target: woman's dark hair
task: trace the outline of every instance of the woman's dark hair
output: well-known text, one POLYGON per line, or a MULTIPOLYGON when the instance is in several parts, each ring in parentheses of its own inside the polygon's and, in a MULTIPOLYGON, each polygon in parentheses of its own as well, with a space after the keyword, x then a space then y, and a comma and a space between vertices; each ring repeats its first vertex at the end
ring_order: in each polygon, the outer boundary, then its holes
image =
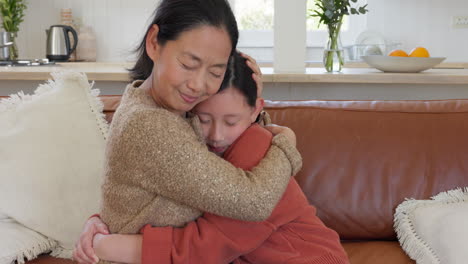
POLYGON ((157 40, 160 45, 164 46, 167 41, 176 40, 182 32, 188 31, 202 25, 212 26, 225 29, 230 37, 232 45, 232 51, 235 51, 239 34, 235 17, 227 0, 162 0, 155 11, 153 20, 146 32, 145 36, 136 50, 138 55, 138 59, 134 67, 130 69, 130 75, 132 80, 136 80, 147 79, 151 74, 153 67, 153 62, 149 57, 146 51, 146 39, 149 31, 154 24, 159 25, 159 32, 157 36, 157 40))
POLYGON ((249 106, 255 107, 257 96, 257 86, 255 81, 252 77, 253 72, 251 68, 246 64, 246 59, 243 57, 236 51, 230 58, 230 60, 221 87, 218 92, 230 87, 234 88, 241 92, 242 95, 244 95, 249 106))

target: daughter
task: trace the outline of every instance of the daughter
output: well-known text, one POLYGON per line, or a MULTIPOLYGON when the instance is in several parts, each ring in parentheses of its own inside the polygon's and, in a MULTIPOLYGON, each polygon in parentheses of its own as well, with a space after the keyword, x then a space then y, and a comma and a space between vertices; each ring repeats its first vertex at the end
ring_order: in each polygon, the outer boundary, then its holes
MULTIPOLYGON (((94 249, 99 258, 119 262, 133 262, 169 264, 174 263, 253 263, 257 264, 294 263, 350 263, 340 243, 337 233, 325 226, 316 215, 315 207, 309 205, 307 200, 296 181, 291 179, 285 193, 269 218, 262 222, 246 222, 206 213, 201 217, 182 228, 168 227, 152 227, 148 225, 142 230, 143 235, 108 235, 96 234, 94 238, 94 249), (143 249, 141 239, 146 240, 143 249)), ((252 77, 252 71, 241 56, 236 53, 226 74, 231 78, 226 78, 219 93, 196 106, 193 112, 199 117, 208 148, 241 169, 248 170, 257 165, 265 155, 271 143, 272 134, 255 122, 264 104, 263 98, 257 98, 257 87, 252 77)), ((260 115, 261 122, 269 124, 268 116, 260 115)))

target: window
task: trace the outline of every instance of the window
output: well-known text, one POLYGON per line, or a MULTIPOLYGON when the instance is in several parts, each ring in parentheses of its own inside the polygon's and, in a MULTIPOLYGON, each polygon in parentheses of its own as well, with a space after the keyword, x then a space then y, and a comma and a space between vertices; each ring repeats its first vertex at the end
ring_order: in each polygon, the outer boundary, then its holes
POLYGON ((267 47, 271 48, 273 45, 273 34, 274 12, 274 0, 231 0, 231 4, 233 8, 240 32, 239 47, 267 47))
POLYGON ((273 30, 273 22, 274 8, 273 0, 253 0, 245 1, 237 0, 235 4, 235 11, 238 21, 238 25, 240 30, 273 30))
MULTIPOLYGON (((273 33, 274 21, 274 0, 230 0, 231 5, 236 16, 240 32, 238 47, 243 51, 250 54, 260 61, 273 62, 273 45, 274 37, 273 33)), ((306 61, 314 61, 321 60, 321 50, 325 44, 327 37, 327 31, 325 26, 317 27, 318 23, 318 19, 314 17, 307 17, 307 56, 306 61)), ((366 15, 352 15, 346 17, 342 28, 341 39, 344 46, 353 44, 358 34, 366 29, 367 23, 366 15)), ((315 0, 307 0, 307 10, 304 10, 304 16, 307 16, 308 10, 315 6, 315 0)), ((357 5, 361 6, 367 2, 367 0, 358 0, 357 5)), ((295 2, 294 0, 289 0, 292 6, 295 2)))

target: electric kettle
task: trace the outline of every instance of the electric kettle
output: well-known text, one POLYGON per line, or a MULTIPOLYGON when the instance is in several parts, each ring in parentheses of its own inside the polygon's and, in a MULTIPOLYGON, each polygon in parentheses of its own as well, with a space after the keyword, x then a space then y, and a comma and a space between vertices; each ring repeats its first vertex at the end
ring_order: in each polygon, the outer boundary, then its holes
POLYGON ((71 53, 76 49, 78 42, 78 38, 77 33, 72 27, 65 25, 52 25, 46 32, 47 36, 46 57, 51 61, 67 61, 70 57, 71 53), (69 33, 71 32, 73 36, 73 47, 71 47, 69 33))

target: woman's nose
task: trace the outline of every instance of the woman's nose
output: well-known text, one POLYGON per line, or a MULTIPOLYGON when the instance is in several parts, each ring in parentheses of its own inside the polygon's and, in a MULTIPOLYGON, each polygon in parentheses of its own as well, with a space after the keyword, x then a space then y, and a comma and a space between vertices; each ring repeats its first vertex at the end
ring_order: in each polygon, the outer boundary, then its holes
POLYGON ((205 79, 204 74, 200 71, 198 71, 193 74, 192 75, 188 83, 188 88, 198 95, 203 91, 205 84, 205 79))

